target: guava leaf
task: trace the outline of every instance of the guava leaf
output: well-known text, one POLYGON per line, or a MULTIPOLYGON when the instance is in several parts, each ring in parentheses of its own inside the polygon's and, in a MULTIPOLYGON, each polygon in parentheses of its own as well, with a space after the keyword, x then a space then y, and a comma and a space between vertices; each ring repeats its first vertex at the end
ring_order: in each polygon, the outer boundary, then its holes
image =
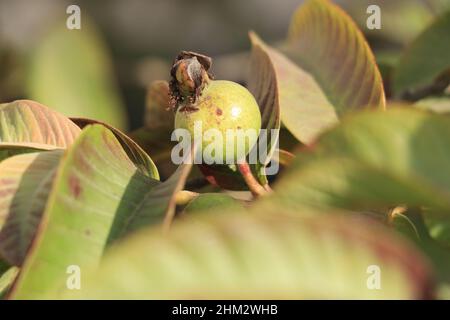
POLYGON ((408 48, 404 51, 394 75, 394 91, 398 93, 408 89, 419 89, 431 83, 443 72, 450 69, 450 59, 449 55, 450 49, 450 10, 440 16, 411 43, 408 48))
POLYGON ((255 83, 255 88, 250 87, 253 91, 258 90, 267 94, 262 97, 264 103, 270 103, 275 104, 274 108, 280 108, 283 123, 296 138, 303 143, 307 144, 312 142, 318 134, 338 122, 338 116, 334 107, 328 100, 320 87, 312 76, 275 49, 270 47, 253 33, 250 34, 253 46, 252 53, 252 65, 258 66, 262 73, 257 76, 252 76, 252 78, 262 79, 260 83, 255 83))
POLYGON ((148 154, 134 141, 127 135, 118 129, 115 128, 110 125, 103 122, 91 119, 79 118, 72 118, 71 120, 81 128, 85 127, 92 124, 100 124, 112 131, 117 139, 118 140, 130 159, 139 170, 145 175, 151 178, 159 180, 159 173, 157 168, 155 164, 148 154))
POLYGON ((338 127, 323 135, 311 151, 298 153, 296 158, 276 187, 276 196, 294 206, 304 204, 316 206, 330 206, 350 209, 369 208, 402 204, 416 206, 427 205, 434 214, 447 215, 450 210, 450 170, 448 164, 450 153, 450 118, 413 109, 394 108, 384 112, 364 112, 348 118, 338 127))
POLYGON ((17 155, 0 162, 0 256, 13 265, 20 266, 24 260, 41 219, 59 162, 63 152, 62 150, 53 150, 55 151, 17 155))
POLYGON ((81 131, 72 121, 59 113, 49 109, 45 106, 36 102, 28 100, 18 100, 13 102, 4 104, 0 104, 0 161, 8 156, 25 152, 29 152, 41 150, 64 149, 71 145, 81 131))
POLYGON ((205 212, 222 211, 226 209, 232 210, 233 209, 238 211, 244 208, 242 203, 235 199, 229 195, 222 193, 203 193, 198 196, 188 203, 183 212, 188 215, 205 212))
MULTIPOLYGON (((336 208, 358 212, 393 207, 400 205, 412 208, 423 208, 423 215, 430 232, 430 239, 420 236, 416 239, 420 248, 429 256, 441 280, 449 281, 448 267, 450 267, 449 235, 450 215, 450 172, 448 164, 450 140, 450 118, 412 108, 392 108, 384 112, 364 112, 346 119, 341 125, 322 136, 314 147, 300 152, 274 188, 274 193, 270 200, 278 205, 293 208, 299 213, 306 207, 323 209, 336 208)), ((383 217, 385 213, 380 211, 379 216, 383 217)))
POLYGON ((129 299, 216 299, 275 298, 294 299, 298 298, 381 299, 432 298, 433 283, 427 263, 412 247, 377 224, 362 219, 338 218, 294 218, 291 213, 276 209, 257 214, 233 213, 210 215, 179 222, 168 235, 163 236, 156 230, 147 230, 114 247, 102 262, 100 268, 87 277, 81 290, 67 292, 69 298, 102 299, 114 298, 129 299), (373 266, 382 272, 381 289, 371 290, 371 274, 373 266))
POLYGON ((173 193, 184 182, 178 175, 186 176, 186 167, 180 167, 179 172, 166 182, 162 183, 143 175, 129 158, 112 131, 98 123, 86 127, 72 146, 65 153, 58 168, 43 216, 36 235, 11 294, 11 298, 41 298, 48 295, 55 296, 66 288, 67 268, 72 265, 80 266, 84 270, 95 266, 99 261, 106 246, 118 238, 137 228, 162 221, 166 212, 174 210, 173 193))
POLYGON ((430 184, 426 184, 420 179, 408 179, 372 165, 347 158, 329 155, 327 159, 317 159, 313 162, 305 163, 300 171, 297 161, 284 173, 285 177, 275 184, 272 202, 278 200, 280 205, 298 209, 309 207, 325 209, 330 208, 337 208, 358 211, 381 209, 402 204, 414 206, 432 206, 437 215, 443 207, 447 210, 450 206, 448 194, 430 184))
POLYGON ((279 84, 275 69, 270 57, 264 45, 252 31, 249 35, 252 43, 252 48, 250 60, 250 73, 248 83, 248 89, 254 96, 260 108, 261 116, 261 129, 266 129, 266 135, 260 135, 258 145, 259 151, 265 151, 266 156, 262 159, 258 159, 262 166, 266 165, 270 160, 275 149, 279 138, 279 130, 281 125, 280 108, 279 84), (264 146, 267 150, 259 150, 264 146))
POLYGON ((294 14, 290 27, 287 44, 286 52, 292 61, 273 49, 266 50, 270 56, 280 83, 279 88, 281 115, 283 123, 303 144, 311 144, 319 134, 337 122, 340 117, 350 112, 366 108, 385 109, 385 98, 382 80, 373 55, 364 37, 353 21, 337 6, 326 0, 307 0, 294 14))
POLYGON ((30 66, 26 85, 28 93, 33 99, 39 101, 57 111, 73 117, 85 117, 103 121, 120 129, 125 129, 127 125, 127 117, 124 107, 118 94, 119 90, 115 82, 111 60, 102 38, 91 21, 84 14, 82 31, 70 30, 63 25, 66 21, 62 20, 56 25, 39 41, 30 58, 30 66))

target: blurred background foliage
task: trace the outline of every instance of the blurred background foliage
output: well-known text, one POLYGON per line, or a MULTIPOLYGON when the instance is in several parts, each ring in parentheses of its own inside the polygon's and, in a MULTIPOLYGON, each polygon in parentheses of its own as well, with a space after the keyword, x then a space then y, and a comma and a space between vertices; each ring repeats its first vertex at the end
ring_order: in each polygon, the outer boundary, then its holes
MULTIPOLYGON (((0 0, 0 102, 8 102, 22 97, 39 101, 69 116, 88 117, 104 121, 122 129, 135 129, 143 125, 147 86, 155 80, 168 78, 171 61, 180 50, 194 50, 214 57, 213 73, 219 78, 245 82, 247 66, 247 54, 249 50, 248 30, 254 30, 264 39, 272 44, 280 44, 285 38, 292 13, 303 0, 226 0, 187 0, 71 1, 41 0, 36 1, 18 0, 0 0), (71 3, 81 6, 82 30, 68 30, 65 26, 67 16, 66 9, 71 3)), ((391 72, 397 63, 401 52, 437 16, 450 6, 449 0, 336 0, 361 27, 376 55, 385 82, 388 98, 392 95, 390 84, 391 72), (368 30, 365 26, 368 15, 366 11, 369 4, 377 4, 381 8, 382 30, 368 30)))

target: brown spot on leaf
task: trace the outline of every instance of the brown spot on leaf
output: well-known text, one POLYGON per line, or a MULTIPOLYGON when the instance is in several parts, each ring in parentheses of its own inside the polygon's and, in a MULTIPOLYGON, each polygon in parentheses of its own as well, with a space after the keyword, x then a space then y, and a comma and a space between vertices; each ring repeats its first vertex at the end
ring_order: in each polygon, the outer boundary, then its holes
POLYGON ((216 108, 216 112, 217 116, 221 116, 223 113, 222 109, 218 108, 216 108))
MULTIPOLYGON (((81 153, 76 153, 74 156, 74 164, 78 169, 86 174, 90 174, 92 172, 92 168, 91 165, 88 161, 86 155, 81 153)), ((90 147, 86 142, 82 141, 82 147, 79 148, 83 148, 84 152, 82 153, 88 153, 92 152, 90 147)))
POLYGON ((16 184, 17 181, 15 179, 7 178, 0 178, 0 185, 11 185, 16 184))
POLYGON ((16 192, 16 188, 8 188, 10 189, 6 189, 0 190, 0 197, 4 197, 14 194, 16 192))
POLYGON ((76 198, 77 198, 80 196, 82 189, 79 179, 76 176, 72 175, 69 178, 69 188, 72 195, 76 198))

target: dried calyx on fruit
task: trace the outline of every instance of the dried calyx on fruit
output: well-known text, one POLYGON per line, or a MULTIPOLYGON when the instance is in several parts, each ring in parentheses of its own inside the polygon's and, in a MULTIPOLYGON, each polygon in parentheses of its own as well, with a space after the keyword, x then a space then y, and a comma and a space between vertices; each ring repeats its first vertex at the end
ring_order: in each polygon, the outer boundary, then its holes
POLYGON ((251 93, 244 87, 232 81, 220 80, 214 80, 209 72, 212 62, 211 58, 197 53, 183 51, 177 56, 171 71, 172 79, 170 83, 171 95, 171 105, 175 112, 175 128, 188 130, 192 140, 197 132, 201 132, 201 150, 211 151, 206 154, 202 152, 203 160, 208 164, 234 163, 246 156, 257 141, 261 125, 261 115, 257 102, 251 93), (211 147, 213 143, 215 147, 211 147))
POLYGON ((212 64, 212 60, 210 57, 189 51, 182 51, 176 58, 171 70, 171 75, 172 79, 170 83, 171 97, 171 104, 174 109, 181 103, 195 103, 196 99, 201 93, 201 91, 209 81, 213 79, 212 75, 208 72, 212 64))

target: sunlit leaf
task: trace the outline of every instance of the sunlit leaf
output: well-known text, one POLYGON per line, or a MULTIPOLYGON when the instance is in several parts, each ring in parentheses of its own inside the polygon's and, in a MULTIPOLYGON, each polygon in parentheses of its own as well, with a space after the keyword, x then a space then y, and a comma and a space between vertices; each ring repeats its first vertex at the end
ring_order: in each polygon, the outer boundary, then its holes
POLYGON ((443 210, 442 214, 450 212, 450 168, 447 164, 450 154, 450 118, 445 117, 412 109, 400 109, 383 112, 365 112, 349 118, 338 127, 323 136, 310 152, 299 153, 286 174, 275 189, 279 191, 276 195, 293 205, 307 204, 317 206, 331 206, 352 209, 403 204, 418 206, 425 205, 434 208, 433 212, 438 213, 443 210))
POLYGON ((26 255, 41 219, 58 165, 62 152, 60 149, 55 151, 39 153, 32 153, 21 155, 17 155, 0 162, 0 256, 13 265, 21 265, 26 255))
MULTIPOLYGON (((250 34, 253 46, 252 55, 252 61, 255 70, 260 69, 259 73, 251 74, 251 79, 255 78, 254 83, 255 88, 249 87, 254 91, 260 92, 262 103, 273 104, 275 108, 280 108, 282 120, 285 125, 297 139, 304 143, 310 143, 315 139, 317 135, 337 122, 338 118, 337 112, 313 77, 287 58, 282 54, 264 43, 254 33, 250 34)), ((271 121, 279 121, 279 119, 271 119, 271 121)))
POLYGON ((99 269, 86 279, 84 287, 80 291, 68 293, 69 297, 96 298, 160 299, 193 298, 221 299, 226 298, 288 298, 354 298, 361 299, 386 298, 429 298, 433 286, 428 266, 421 256, 408 245, 379 226, 363 221, 337 218, 331 219, 290 218, 279 210, 273 210, 269 214, 249 215, 244 213, 210 215, 177 224, 169 235, 163 236, 156 230, 144 232, 117 246, 105 257, 99 269), (370 266, 379 267, 382 272, 382 287, 378 290, 371 290, 368 281, 372 272, 370 266))
POLYGON ((248 87, 254 96, 260 108, 261 116, 261 128, 267 130, 267 137, 264 137, 264 146, 266 146, 266 152, 267 156, 263 159, 258 159, 261 163, 265 164, 269 161, 275 149, 279 136, 279 130, 281 125, 280 108, 280 97, 279 88, 284 89, 278 82, 279 78, 277 77, 276 70, 267 51, 268 49, 254 33, 250 33, 250 38, 252 45, 250 72, 248 83, 248 87), (272 134, 271 130, 275 130, 272 134))
POLYGON ((138 169, 140 169, 141 173, 154 179, 159 179, 159 173, 157 168, 153 161, 147 153, 134 141, 127 135, 121 131, 115 128, 110 125, 103 122, 91 119, 79 118, 72 118, 71 120, 75 123, 82 128, 92 124, 100 124, 104 126, 113 132, 115 136, 131 160, 138 169))
POLYGON ((343 114, 351 110, 365 107, 384 108, 385 102, 381 78, 372 53, 363 35, 352 20, 337 6, 327 0, 309 0, 295 12, 291 22, 288 39, 293 59, 313 75, 335 107, 338 114, 343 114))
POLYGON ((83 16, 83 23, 82 30, 70 30, 66 28, 63 21, 56 25, 40 40, 30 56, 30 68, 28 74, 27 87, 30 97, 47 105, 53 109, 73 117, 85 117, 103 121, 123 130, 127 125, 126 114, 118 94, 118 90, 112 69, 110 58, 102 39, 92 23, 88 20, 87 16, 83 16))
POLYGON ((447 11, 437 19, 411 43, 400 59, 400 61, 395 73, 394 80, 394 88, 396 93, 400 93, 407 89, 419 89, 430 83, 443 72, 450 69, 450 59, 449 55, 450 49, 450 11, 447 11))
POLYGON ((81 130, 72 121, 60 114, 36 102, 28 100, 20 100, 0 105, 0 160, 5 158, 9 155, 36 150, 41 150, 64 149, 71 145, 81 130))
POLYGON ((355 110, 366 108, 385 109, 385 100, 382 80, 373 55, 361 32, 350 18, 337 6, 326 0, 308 0, 294 14, 289 31, 287 53, 292 60, 288 60, 272 49, 267 52, 272 52, 271 60, 275 66, 280 83, 279 89, 281 97, 286 96, 285 101, 280 101, 282 120, 287 128, 303 143, 309 144, 326 128, 337 122, 339 117, 355 110))
POLYGON ((107 244, 140 227, 162 221, 167 210, 174 210, 172 200, 176 189, 183 186, 186 170, 184 166, 170 179, 163 184, 142 174, 129 158, 114 134, 104 126, 97 124, 86 127, 71 148, 67 150, 59 166, 40 225, 13 291, 13 298, 35 298, 56 294, 65 288, 66 270, 69 265, 77 265, 84 268, 94 267, 99 261, 107 244))

